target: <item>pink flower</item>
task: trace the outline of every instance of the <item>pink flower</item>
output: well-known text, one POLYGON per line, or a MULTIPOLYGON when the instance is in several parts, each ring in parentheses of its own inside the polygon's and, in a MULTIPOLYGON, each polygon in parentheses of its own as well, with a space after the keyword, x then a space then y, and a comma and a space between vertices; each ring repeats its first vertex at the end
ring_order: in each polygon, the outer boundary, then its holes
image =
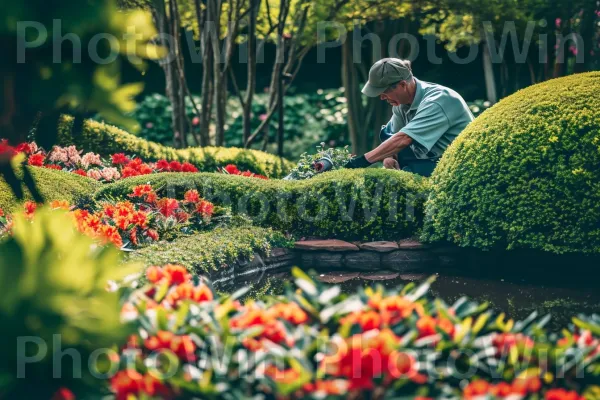
POLYGON ((112 167, 107 167, 109 168, 105 168, 102 170, 100 172, 101 177, 106 181, 118 180, 120 178, 120 174, 116 168, 112 167))
POLYGON ((263 121, 267 119, 267 114, 261 114, 259 117, 260 120, 263 121))
POLYGON ((68 159, 68 154, 65 148, 63 148, 59 146, 55 146, 48 156, 48 161, 57 163, 55 162, 67 163, 68 159))
POLYGON ((192 120, 192 125, 196 126, 199 125, 200 121, 199 117, 194 117, 192 120))
POLYGON ((560 28, 562 20, 560 19, 562 18, 556 18, 555 22, 556 28, 560 28))
POLYGON ((572 54, 576 56, 578 54, 578 50, 576 46, 571 46, 570 45, 569 50, 572 54))
POLYGON ((92 170, 87 171, 87 176, 91 178, 96 180, 100 180, 102 177, 99 170, 95 169, 90 169, 92 170))
POLYGON ((152 122, 147 122, 145 126, 146 126, 147 129, 152 129, 154 126, 152 122))
POLYGON ((85 167, 83 168, 88 168, 92 165, 102 165, 102 162, 99 155, 91 152, 87 152, 81 159, 81 164, 85 167))

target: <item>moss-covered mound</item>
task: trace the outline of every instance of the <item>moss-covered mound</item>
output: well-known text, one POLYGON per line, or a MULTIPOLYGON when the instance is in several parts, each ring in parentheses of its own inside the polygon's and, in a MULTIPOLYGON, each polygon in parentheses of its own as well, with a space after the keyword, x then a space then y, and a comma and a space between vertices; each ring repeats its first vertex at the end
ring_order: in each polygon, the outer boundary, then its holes
POLYGON ((309 180, 299 181, 265 180, 212 173, 183 174, 165 173, 129 178, 103 187, 97 192, 96 198, 111 196, 125 198, 136 185, 150 183, 155 189, 166 191, 160 194, 181 199, 185 190, 195 188, 206 198, 219 205, 231 206, 234 212, 249 215, 255 224, 268 227, 302 236, 308 236, 345 239, 397 239, 414 235, 422 220, 424 202, 428 194, 428 180, 406 172, 380 169, 342 170, 325 173, 309 180))
MULTIPOLYGON (((68 172, 36 167, 28 167, 34 179, 39 192, 43 196, 45 201, 62 200, 66 200, 72 203, 82 198, 91 197, 101 184, 90 178, 84 177, 68 172)), ((0 176, 0 208, 8 212, 12 211, 19 206, 19 202, 6 182, 0 176)), ((30 193, 25 188, 24 193, 27 200, 32 200, 30 193)), ((22 173, 17 172, 17 176, 22 177, 22 173)))
POLYGON ((447 150, 432 176, 432 193, 426 207, 427 218, 424 230, 424 238, 430 240, 447 240, 461 245, 482 248, 528 248, 560 253, 575 252, 600 253, 600 72, 591 72, 548 81, 525 89, 506 98, 485 112, 467 127, 447 150))
POLYGON ((128 259, 141 262, 146 266, 167 264, 171 263, 182 265, 195 273, 204 274, 217 270, 224 266, 229 265, 239 259, 250 259, 255 252, 267 253, 274 247, 286 247, 286 241, 282 234, 267 228, 249 227, 218 228, 209 232, 179 238, 169 242, 162 241, 131 253, 128 259))
POLYGON ((192 147, 184 149, 176 149, 139 138, 125 131, 110 125, 92 120, 85 120, 82 133, 73 135, 73 117, 63 116, 59 124, 58 135, 59 144, 64 146, 74 144, 79 148, 106 156, 115 153, 123 152, 137 155, 148 161, 155 161, 161 159, 191 162, 202 171, 216 171, 217 167, 222 167, 228 164, 236 164, 240 170, 246 170, 276 178, 286 175, 293 166, 292 162, 262 151, 220 147, 192 147))

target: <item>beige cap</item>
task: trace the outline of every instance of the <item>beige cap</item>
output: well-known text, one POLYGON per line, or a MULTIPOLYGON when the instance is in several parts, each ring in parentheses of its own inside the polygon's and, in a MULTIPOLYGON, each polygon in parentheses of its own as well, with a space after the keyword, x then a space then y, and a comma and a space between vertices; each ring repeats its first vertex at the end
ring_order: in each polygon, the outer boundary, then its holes
POLYGON ((377 97, 392 85, 400 81, 408 79, 412 77, 411 65, 410 61, 396 58, 385 58, 376 62, 371 68, 369 72, 369 77, 368 81, 363 88, 362 93, 370 97, 377 97))

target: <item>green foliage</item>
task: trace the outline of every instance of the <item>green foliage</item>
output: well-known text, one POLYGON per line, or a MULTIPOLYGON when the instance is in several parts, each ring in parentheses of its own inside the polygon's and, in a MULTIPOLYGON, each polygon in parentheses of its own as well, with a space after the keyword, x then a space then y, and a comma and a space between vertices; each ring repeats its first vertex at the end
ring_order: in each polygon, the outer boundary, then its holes
POLYGON ((412 236, 419 227, 424 201, 428 195, 429 185, 428 180, 408 172, 370 168, 362 170, 341 170, 323 173, 311 179, 300 181, 266 180, 211 173, 181 174, 165 173, 131 178, 102 187, 96 194, 97 200, 109 196, 125 198, 137 184, 150 183, 156 190, 166 190, 168 196, 181 198, 187 189, 197 189, 202 197, 218 205, 231 207, 234 214, 248 214, 256 224, 299 235, 351 239, 395 239, 412 236))
MULTIPOLYGON (((114 247, 96 247, 91 239, 82 235, 75 230, 71 218, 58 211, 41 210, 35 213, 35 223, 28 222, 23 216, 16 216, 13 234, 0 244, 0 321, 2 327, 0 354, 0 391, 8 398, 51 398, 53 393, 61 386, 66 386, 77 393, 103 382, 91 377, 88 362, 92 351, 103 348, 110 348, 115 344, 123 343, 130 331, 120 320, 119 293, 106 291, 108 280, 121 280, 128 274, 139 271, 139 265, 122 265, 120 254, 114 247), (71 356, 64 357, 54 365, 53 354, 61 349, 75 351, 81 359, 81 368, 77 369, 71 356), (39 361, 27 363, 24 375, 17 379, 18 365, 24 362, 23 355, 34 356, 39 352, 39 361), (53 378, 59 365, 63 366, 60 378, 53 378), (83 373, 83 379, 74 379, 74 374, 83 373), (60 344, 52 341, 60 338, 60 344)), ((101 362, 108 362, 105 354, 97 359, 101 362)), ((92 358, 91 366, 101 368, 100 364, 95 365, 92 358)))
MULTIPOLYGON (((131 117, 135 119, 139 124, 141 128, 138 134, 139 137, 150 141, 169 146, 173 145, 172 117, 173 111, 172 105, 167 97, 157 93, 145 97, 137 105, 135 110, 131 113, 131 117)), ((195 124, 193 119, 196 115, 194 108, 189 98, 190 97, 186 97, 185 105, 186 111, 186 115, 192 122, 192 127, 195 131, 199 131, 198 124, 195 124)), ((197 105, 201 104, 201 99, 197 96, 193 96, 197 105)))
POLYGON ((600 143, 600 100, 597 95, 600 90, 600 72, 592 72, 553 80, 527 88, 503 100, 485 112, 467 127, 448 149, 439 163, 432 177, 432 192, 426 208, 427 217, 423 237, 428 240, 447 240, 461 245, 482 248, 528 248, 560 253, 575 252, 600 253, 600 143))
MULTIPOLYGON (((84 177, 68 172, 36 167, 27 167, 31 173, 35 181, 38 190, 44 198, 45 201, 61 200, 65 200, 72 204, 87 197, 91 197, 100 184, 96 181, 90 178, 84 177)), ((14 195, 12 191, 4 179, 0 178, 0 208, 7 212, 15 211, 18 207, 20 203, 14 195)), ((32 200, 31 195, 25 191, 25 200, 32 200)), ((17 175, 20 179, 22 174, 17 171, 17 175)))
POLYGON ((317 174, 315 163, 324 158, 332 164, 332 170, 343 168, 351 158, 351 155, 347 146, 343 148, 325 148, 325 143, 321 143, 321 145, 316 147, 317 152, 314 154, 303 153, 297 165, 285 179, 299 180, 311 178, 317 174))
POLYGON ((129 256, 129 260, 142 262, 145 266, 170 264, 179 264, 198 274, 205 274, 219 269, 231 264, 239 259, 251 259, 255 252, 268 253, 272 247, 283 247, 289 245, 283 235, 268 228, 261 228, 249 226, 241 226, 229 228, 217 228, 212 231, 189 236, 182 236, 170 242, 162 241, 133 252, 129 256))
POLYGON ((170 161, 190 162, 203 171, 214 171, 228 164, 235 164, 242 170, 249 170, 253 172, 271 177, 280 177, 286 174, 292 166, 290 162, 274 155, 259 151, 234 148, 212 147, 176 149, 165 146, 139 138, 111 125, 92 120, 85 120, 82 134, 75 135, 72 133, 73 117, 63 115, 59 125, 58 142, 62 145, 74 145, 86 151, 92 151, 103 156, 123 152, 130 155, 136 155, 145 160, 152 161, 163 159, 170 161))
MULTIPOLYGON (((286 94, 284 101, 285 112, 284 127, 285 136, 284 157, 291 159, 297 159, 299 155, 322 141, 329 142, 333 141, 334 145, 343 145, 347 127, 346 117, 347 113, 346 101, 342 89, 319 90, 315 92, 304 94, 286 94)), ((139 136, 148 140, 167 145, 172 145, 173 136, 171 126, 172 107, 168 98, 160 94, 156 93, 146 97, 140 102, 131 116, 137 120, 141 127, 139 136)), ((227 101, 227 111, 225 125, 225 143, 229 146, 243 147, 243 123, 242 110, 238 97, 230 96, 227 101)), ((251 125, 252 131, 261 124, 261 117, 267 114, 269 93, 259 93, 254 96, 251 113, 252 117, 251 125)), ((273 153, 276 149, 276 138, 274 134, 277 128, 277 118, 272 118, 268 126, 272 134, 267 149, 273 153)), ((186 114, 191 121, 194 129, 198 130, 198 125, 194 125, 195 110, 186 96, 186 114)), ((196 104, 201 104, 201 97, 194 96, 196 104)))
POLYGON ((3 75, 10 78, 10 84, 7 88, 6 99, 15 108, 6 126, 8 134, 14 139, 27 133, 37 112, 51 113, 58 109, 77 111, 97 110, 111 121, 127 124, 131 121, 122 115, 134 108, 133 97, 142 91, 143 84, 120 85, 121 61, 130 60, 137 68, 143 68, 143 59, 160 57, 163 51, 149 42, 156 33, 149 13, 139 10, 124 12, 119 11, 115 0, 106 0, 89 2, 65 1, 50 4, 38 0, 26 4, 19 2, 4 3, 0 23, 0 38, 8 47, 4 49, 8 54, 16 55, 19 38, 32 42, 39 37, 41 42, 25 51, 24 61, 18 62, 15 56, 3 58, 0 62, 3 75), (81 51, 74 51, 72 47, 55 42, 52 37, 63 37, 68 35, 77 36, 81 51), (35 28, 30 25, 23 36, 19 22, 34 21, 38 24, 35 28), (55 62, 55 47, 62 47, 61 62, 55 62), (111 40, 95 41, 98 34, 109 35, 111 40), (124 36, 130 30, 136 30, 135 38, 124 36), (98 58, 110 61, 99 63, 98 58), (74 58, 73 53, 78 54, 80 58, 74 58))

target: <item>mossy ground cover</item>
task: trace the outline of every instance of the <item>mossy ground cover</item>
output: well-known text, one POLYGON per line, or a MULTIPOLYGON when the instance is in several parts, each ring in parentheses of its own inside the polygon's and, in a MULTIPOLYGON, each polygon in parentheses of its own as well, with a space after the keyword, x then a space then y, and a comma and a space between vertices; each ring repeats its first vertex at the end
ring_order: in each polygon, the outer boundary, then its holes
POLYGON ((600 253, 600 141, 600 72, 591 72, 548 81, 522 90, 504 99, 485 112, 468 126, 447 150, 433 174, 431 185, 432 192, 426 208, 427 217, 424 229, 424 238, 433 241, 449 241, 460 245, 486 249, 493 248, 510 250, 520 248, 541 250, 556 253, 600 253))
MULTIPOLYGON (((35 181, 37 188, 45 201, 64 200, 74 203, 82 199, 91 197, 101 184, 90 178, 80 176, 72 173, 43 168, 33 167, 27 167, 35 181)), ((11 212, 16 210, 20 204, 9 185, 5 182, 3 178, 0 178, 0 208, 7 212, 11 212)), ((25 189, 25 200, 32 200, 31 194, 25 189)), ((17 170, 16 172, 18 177, 23 175, 17 170)))

